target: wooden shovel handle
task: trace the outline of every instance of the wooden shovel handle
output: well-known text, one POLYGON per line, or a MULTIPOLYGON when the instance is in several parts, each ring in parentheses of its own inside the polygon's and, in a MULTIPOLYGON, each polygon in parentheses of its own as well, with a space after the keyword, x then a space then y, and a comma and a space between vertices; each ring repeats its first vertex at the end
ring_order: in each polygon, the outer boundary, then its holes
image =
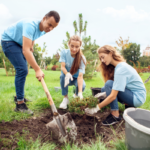
POLYGON ((53 105, 54 103, 49 91, 47 87, 43 78, 42 77, 41 82, 47 97, 50 105, 53 105))

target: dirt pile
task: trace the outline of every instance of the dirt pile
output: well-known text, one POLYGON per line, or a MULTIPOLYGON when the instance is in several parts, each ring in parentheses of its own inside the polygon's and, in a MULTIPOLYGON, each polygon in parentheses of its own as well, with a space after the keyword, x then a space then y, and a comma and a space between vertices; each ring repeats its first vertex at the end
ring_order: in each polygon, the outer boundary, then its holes
MULTIPOLYGON (((33 139, 34 141, 39 137, 43 143, 46 142, 55 142, 57 145, 57 141, 53 141, 50 134, 45 125, 52 120, 52 114, 50 110, 48 109, 49 110, 44 110, 44 112, 42 116, 37 118, 35 117, 31 118, 27 120, 17 121, 15 120, 11 122, 5 122, 3 120, 0 124, 0 149, 4 150, 11 149, 15 149, 17 146, 17 142, 19 141, 20 137, 24 137, 27 140, 33 139)), ((77 127, 77 132, 78 134, 76 142, 80 145, 83 143, 90 143, 90 140, 95 139, 97 135, 101 135, 102 139, 106 144, 106 146, 109 142, 109 141, 115 138, 120 136, 120 134, 124 133, 124 122, 123 120, 121 121, 117 124, 109 127, 110 126, 104 126, 100 123, 110 114, 109 109, 101 113, 100 111, 97 115, 99 117, 94 117, 72 113, 71 115, 77 127)), ((58 110, 59 114, 64 114, 67 112, 62 110, 58 110)))

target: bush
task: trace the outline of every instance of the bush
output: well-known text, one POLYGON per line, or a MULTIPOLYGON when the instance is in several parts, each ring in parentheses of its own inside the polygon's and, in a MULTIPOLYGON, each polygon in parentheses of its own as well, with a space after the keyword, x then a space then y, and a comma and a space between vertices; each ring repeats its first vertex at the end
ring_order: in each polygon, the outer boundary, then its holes
POLYGON ((56 67, 57 69, 58 67, 59 66, 56 65, 52 66, 51 70, 56 71, 56 67))
POLYGON ((53 65, 51 64, 49 65, 47 65, 47 70, 51 70, 51 69, 53 65))
POLYGON ((71 112, 75 112, 80 114, 84 114, 84 112, 85 114, 84 109, 88 107, 90 108, 97 107, 95 106, 99 103, 97 98, 93 97, 94 96, 90 96, 86 98, 82 98, 84 99, 82 100, 81 101, 79 97, 75 98, 73 98, 73 99, 69 104, 69 111, 71 112))
POLYGON ((61 71, 61 68, 56 68, 56 71, 61 71))

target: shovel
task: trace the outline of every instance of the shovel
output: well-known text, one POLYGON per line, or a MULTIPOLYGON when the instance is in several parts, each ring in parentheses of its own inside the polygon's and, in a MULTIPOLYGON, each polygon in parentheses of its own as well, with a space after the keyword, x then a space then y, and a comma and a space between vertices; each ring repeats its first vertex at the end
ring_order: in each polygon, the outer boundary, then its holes
POLYGON ((50 122, 46 124, 47 129, 48 128, 52 135, 52 138, 55 140, 57 140, 62 143, 64 142, 71 141, 69 140, 74 141, 75 141, 77 136, 77 128, 70 114, 71 113, 67 113, 63 115, 61 115, 59 114, 54 103, 47 87, 43 78, 42 77, 41 82, 47 97, 52 110, 53 116, 53 120, 50 122))

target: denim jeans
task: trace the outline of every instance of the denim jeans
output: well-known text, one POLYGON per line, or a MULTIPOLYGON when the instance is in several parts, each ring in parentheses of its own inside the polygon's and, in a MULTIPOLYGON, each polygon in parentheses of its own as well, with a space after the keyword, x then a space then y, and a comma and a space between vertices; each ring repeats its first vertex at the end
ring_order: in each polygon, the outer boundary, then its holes
POLYGON ((26 60, 22 52, 22 47, 20 45, 13 41, 1 41, 1 43, 3 51, 14 67, 16 71, 15 80, 15 87, 17 99, 17 101, 21 101, 24 100, 24 89, 26 77, 28 73, 27 61, 26 60))
MULTIPOLYGON (((74 78, 73 76, 73 81, 70 80, 68 85, 65 87, 64 88, 65 78, 65 74, 61 73, 60 79, 60 83, 62 91, 62 95, 67 95, 68 93, 68 86, 70 86, 75 85, 76 89, 75 95, 76 94, 77 96, 78 92, 78 87, 77 78, 74 78)), ((84 91, 86 85, 84 80, 83 79, 83 84, 82 91, 84 91)))
MULTIPOLYGON (((133 95, 132 91, 128 90, 130 89, 125 89, 125 91, 123 92, 119 91, 117 96, 115 100, 110 103, 111 110, 118 110, 118 102, 125 104, 129 104, 127 105, 135 107, 134 106, 133 99, 133 95)), ((113 81, 112 80, 108 80, 105 84, 105 86, 101 88, 101 92, 106 92, 106 94, 108 97, 111 93, 113 85, 113 81)))

